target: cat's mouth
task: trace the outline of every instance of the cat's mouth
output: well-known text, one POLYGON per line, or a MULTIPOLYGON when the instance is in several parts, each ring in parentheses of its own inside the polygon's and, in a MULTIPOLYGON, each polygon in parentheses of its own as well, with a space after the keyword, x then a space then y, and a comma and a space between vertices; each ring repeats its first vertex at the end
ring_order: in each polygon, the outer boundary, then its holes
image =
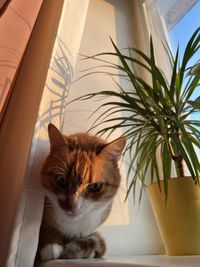
POLYGON ((82 217, 83 213, 79 211, 73 212, 64 210, 65 215, 70 219, 74 220, 78 220, 82 217))
POLYGON ((80 213, 78 212, 65 211, 66 215, 69 217, 74 218, 80 216, 80 213))

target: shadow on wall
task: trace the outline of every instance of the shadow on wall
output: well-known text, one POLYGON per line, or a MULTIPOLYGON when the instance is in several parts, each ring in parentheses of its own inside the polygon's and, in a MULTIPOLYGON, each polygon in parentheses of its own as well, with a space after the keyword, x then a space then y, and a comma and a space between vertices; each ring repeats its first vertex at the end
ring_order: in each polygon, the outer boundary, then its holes
POLYGON ((41 190, 40 177, 40 173, 44 160, 49 152, 49 146, 48 142, 47 133, 48 124, 51 122, 55 123, 58 128, 62 128, 64 113, 66 105, 72 78, 73 74, 73 71, 71 63, 69 59, 70 57, 70 53, 68 49, 62 40, 59 36, 57 36, 55 46, 56 44, 56 50, 52 57, 42 98, 40 106, 39 114, 37 120, 32 141, 31 150, 29 156, 29 161, 28 166, 30 166, 26 171, 26 180, 29 181, 28 184, 35 189, 41 190))
POLYGON ((48 97, 49 101, 44 110, 38 117, 36 126, 35 133, 42 128, 47 129, 47 125, 51 122, 56 119, 58 120, 58 126, 62 128, 64 113, 67 102, 66 100, 68 96, 73 74, 73 69, 70 61, 68 56, 70 53, 68 49, 60 37, 58 36, 56 41, 57 43, 57 49, 50 67, 50 80, 48 80, 45 86, 45 94, 49 95, 48 97))

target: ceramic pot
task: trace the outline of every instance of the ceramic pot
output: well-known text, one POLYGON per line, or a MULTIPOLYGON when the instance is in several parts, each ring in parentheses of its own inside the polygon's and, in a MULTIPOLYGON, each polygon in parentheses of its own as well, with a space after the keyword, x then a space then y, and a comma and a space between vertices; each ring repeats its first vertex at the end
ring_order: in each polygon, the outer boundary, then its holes
POLYGON ((148 187, 148 191, 150 200, 153 210, 160 232, 166 251, 166 255, 189 255, 200 254, 200 186, 195 184, 191 177, 186 177, 182 178, 173 178, 169 179, 168 186, 168 196, 167 201, 165 201, 164 190, 164 184, 162 180, 161 185, 162 192, 160 192, 157 182, 153 184, 148 187))

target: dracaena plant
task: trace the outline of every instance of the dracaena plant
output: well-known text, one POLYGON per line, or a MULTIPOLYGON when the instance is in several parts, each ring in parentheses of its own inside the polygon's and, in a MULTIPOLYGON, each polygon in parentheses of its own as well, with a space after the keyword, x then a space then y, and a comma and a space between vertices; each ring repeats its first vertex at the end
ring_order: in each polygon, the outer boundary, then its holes
MULTIPOLYGON (((198 63, 191 65, 191 60, 195 54, 200 53, 200 28, 198 28, 191 37, 188 42, 182 57, 179 56, 179 50, 178 48, 174 57, 169 47, 165 49, 171 65, 171 76, 168 80, 163 71, 157 66, 155 56, 154 46, 152 40, 150 40, 150 53, 146 54, 139 50, 134 48, 129 48, 129 55, 125 55, 115 44, 111 39, 115 51, 98 54, 89 58, 106 62, 105 66, 119 70, 120 75, 129 81, 132 88, 126 91, 119 83, 117 92, 109 90, 91 93, 81 97, 82 100, 94 98, 101 96, 106 97, 106 101, 98 109, 103 108, 104 112, 98 118, 95 122, 93 127, 101 125, 101 129, 97 134, 111 133, 119 128, 124 128, 124 133, 129 141, 125 151, 130 155, 130 162, 128 170, 128 175, 130 182, 129 192, 131 188, 135 191, 136 183, 139 179, 145 186, 145 180, 149 174, 148 170, 150 169, 151 182, 157 181, 160 188, 161 175, 159 169, 158 156, 162 162, 162 175, 164 179, 164 188, 165 194, 167 197, 168 184, 171 174, 172 164, 176 165, 175 166, 177 177, 185 177, 184 164, 186 165, 195 183, 199 183, 200 162, 195 147, 200 148, 200 123, 199 119, 192 119, 191 115, 200 111, 200 96, 195 100, 191 100, 194 91, 199 90, 200 66, 198 63), (148 72, 151 78, 150 84, 140 77, 134 70, 138 66, 148 72), (120 64, 114 64, 101 59, 101 55, 117 57, 120 64), (109 96, 114 96, 116 100, 110 100, 109 96), (132 169, 134 169, 134 174, 130 174, 132 169)), ((107 74, 112 75, 112 72, 108 71, 107 74)))

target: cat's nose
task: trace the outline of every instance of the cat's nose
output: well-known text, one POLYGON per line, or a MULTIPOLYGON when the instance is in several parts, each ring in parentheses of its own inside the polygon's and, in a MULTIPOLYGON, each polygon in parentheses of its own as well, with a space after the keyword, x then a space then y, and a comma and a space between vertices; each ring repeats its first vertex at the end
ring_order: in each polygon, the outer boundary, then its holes
POLYGON ((73 213, 76 213, 77 209, 77 203, 75 202, 76 203, 72 203, 69 207, 69 211, 73 213))
POLYGON ((75 195, 72 197, 71 204, 71 211, 74 212, 78 212, 81 208, 83 204, 83 198, 81 196, 75 195))
POLYGON ((67 199, 63 200, 59 199, 59 204, 61 208, 68 212, 75 213, 77 209, 77 204, 73 202, 73 199, 71 199, 68 197, 67 199))
POLYGON ((80 209, 81 203, 81 202, 79 198, 80 197, 73 196, 69 196, 64 200, 59 200, 59 203, 62 208, 68 212, 72 213, 73 214, 78 213, 76 212, 80 209))

